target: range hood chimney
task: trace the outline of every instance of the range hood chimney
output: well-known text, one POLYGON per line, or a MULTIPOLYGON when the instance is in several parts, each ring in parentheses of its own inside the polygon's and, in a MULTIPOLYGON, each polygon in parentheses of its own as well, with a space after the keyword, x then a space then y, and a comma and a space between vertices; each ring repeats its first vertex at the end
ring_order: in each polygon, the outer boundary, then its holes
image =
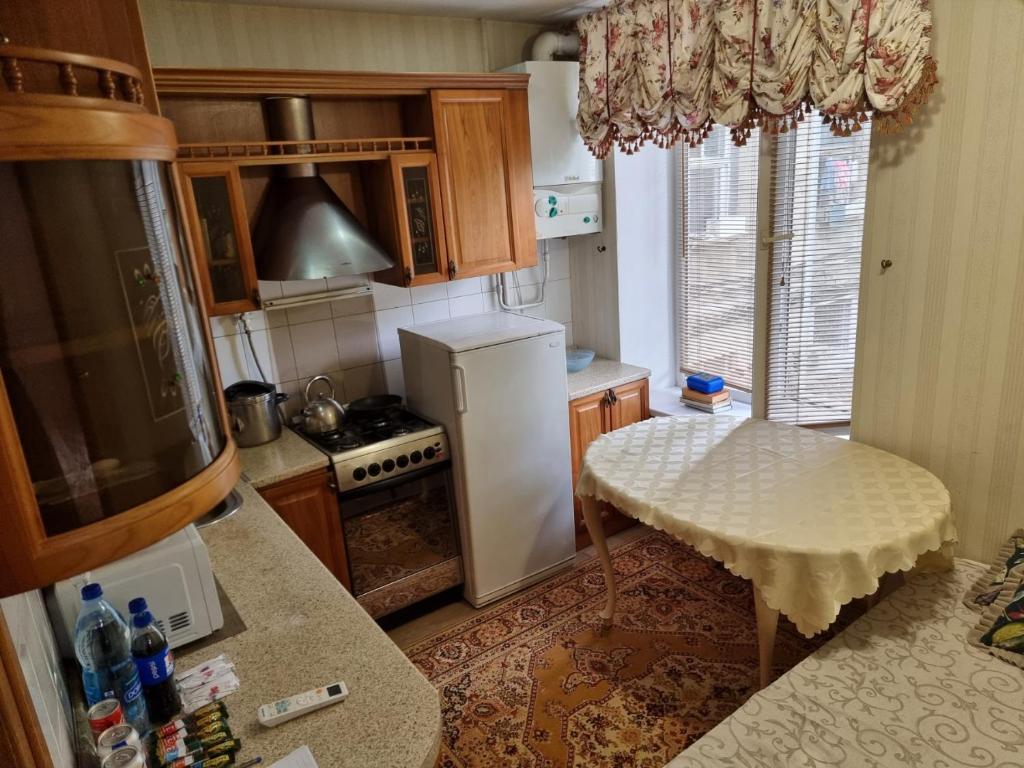
MULTIPOLYGON (((258 279, 276 281, 309 280, 375 272, 393 267, 394 263, 384 250, 369 234, 319 175, 314 163, 278 165, 268 188, 254 234, 254 248, 258 279)), ((264 99, 270 140, 301 141, 314 139, 310 101, 301 97, 270 97, 264 99)), ((311 152, 312 148, 289 147, 285 152, 299 154, 311 152)))

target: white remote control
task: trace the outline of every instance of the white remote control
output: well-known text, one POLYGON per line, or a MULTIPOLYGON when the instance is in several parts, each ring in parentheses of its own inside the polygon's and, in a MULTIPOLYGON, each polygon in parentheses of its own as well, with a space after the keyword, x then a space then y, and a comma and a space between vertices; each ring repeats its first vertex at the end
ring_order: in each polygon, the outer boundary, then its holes
POLYGON ((261 724, 267 727, 273 727, 298 717, 344 700, 348 695, 348 690, 345 684, 341 681, 267 704, 261 705, 258 710, 258 719, 261 724))

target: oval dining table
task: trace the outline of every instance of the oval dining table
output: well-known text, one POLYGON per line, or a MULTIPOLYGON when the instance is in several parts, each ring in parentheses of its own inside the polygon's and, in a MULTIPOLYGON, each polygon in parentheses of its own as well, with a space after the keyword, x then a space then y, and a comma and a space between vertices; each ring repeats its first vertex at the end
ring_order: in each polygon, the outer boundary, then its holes
POLYGON ((672 535, 753 584, 762 688, 770 682, 777 622, 781 612, 808 638, 833 624, 842 605, 877 592, 882 575, 911 569, 921 554, 949 548, 957 538, 947 490, 931 472, 886 451, 805 428, 763 420, 709 415, 653 418, 609 433, 592 442, 585 455, 575 494, 581 498, 585 521, 602 566, 607 588, 607 602, 600 616, 612 622, 616 604, 614 573, 601 521, 601 502, 611 503, 619 512, 672 535))

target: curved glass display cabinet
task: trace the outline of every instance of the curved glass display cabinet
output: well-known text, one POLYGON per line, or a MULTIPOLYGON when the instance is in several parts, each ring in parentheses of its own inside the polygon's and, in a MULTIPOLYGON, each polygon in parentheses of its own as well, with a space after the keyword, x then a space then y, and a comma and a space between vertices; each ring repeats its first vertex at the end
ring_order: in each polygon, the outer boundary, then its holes
POLYGON ((193 280, 167 171, 176 146, 170 123, 143 110, 132 80, 138 72, 117 62, 4 46, 5 71, 29 61, 61 67, 62 79, 70 56, 75 68, 94 71, 98 95, 71 94, 15 94, 0 102, 0 514, 6 532, 0 539, 0 596, 48 584, 126 555, 163 538, 209 510, 232 489, 240 473, 235 447, 228 436, 210 340, 193 280))

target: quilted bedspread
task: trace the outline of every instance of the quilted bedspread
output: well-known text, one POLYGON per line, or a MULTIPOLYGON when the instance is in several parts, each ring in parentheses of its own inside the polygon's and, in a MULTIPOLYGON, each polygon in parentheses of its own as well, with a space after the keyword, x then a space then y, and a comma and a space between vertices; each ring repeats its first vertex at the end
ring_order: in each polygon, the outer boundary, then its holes
POLYGON ((1018 768, 1024 764, 1024 672, 967 644, 966 638, 978 617, 961 603, 963 594, 985 569, 981 564, 958 559, 953 573, 917 575, 829 643, 745 703, 737 711, 672 761, 667 768, 783 767, 788 768, 887 768, 909 766, 924 768, 1018 768))

